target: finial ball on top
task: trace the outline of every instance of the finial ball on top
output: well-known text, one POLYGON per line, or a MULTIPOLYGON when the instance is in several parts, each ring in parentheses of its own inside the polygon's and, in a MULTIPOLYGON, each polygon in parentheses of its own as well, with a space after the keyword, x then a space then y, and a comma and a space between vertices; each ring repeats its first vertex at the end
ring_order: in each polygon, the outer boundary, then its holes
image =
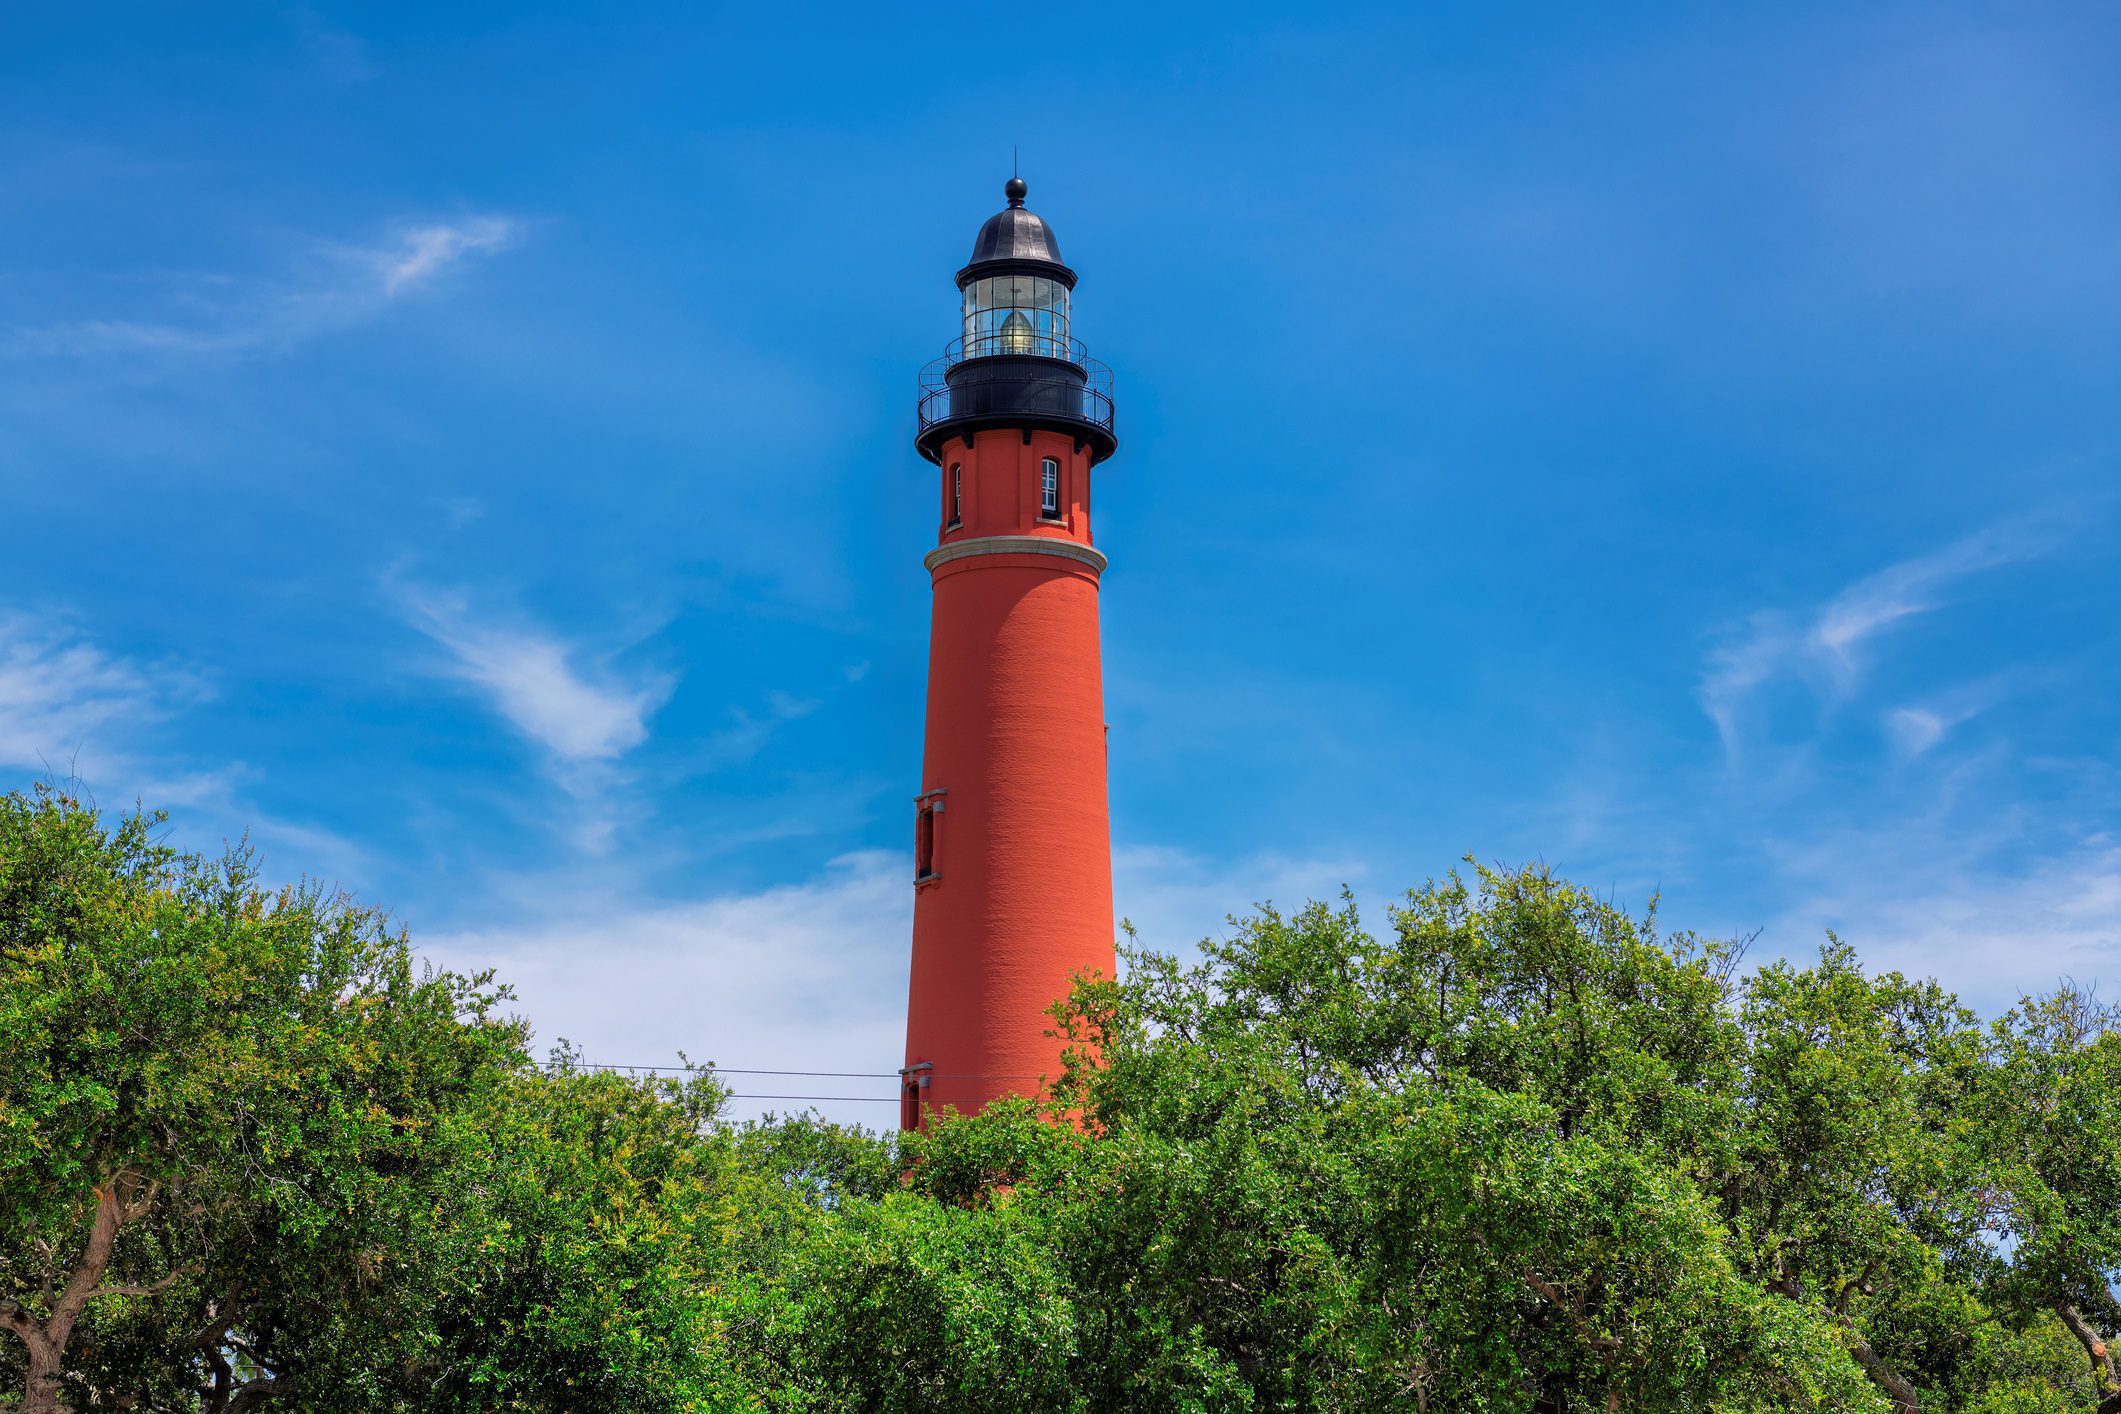
POLYGON ((1028 192, 1028 186, 1020 177, 1012 176, 1005 185, 1005 194, 1011 205, 1021 205, 1028 192))

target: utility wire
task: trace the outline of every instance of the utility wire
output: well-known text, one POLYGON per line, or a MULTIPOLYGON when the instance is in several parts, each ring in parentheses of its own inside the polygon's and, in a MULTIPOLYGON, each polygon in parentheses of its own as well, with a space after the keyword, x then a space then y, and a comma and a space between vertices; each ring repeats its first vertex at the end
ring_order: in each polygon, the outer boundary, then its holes
MULTIPOLYGON (((684 1074, 756 1075, 813 1078, 853 1078, 899 1080, 903 1077, 901 1072, 816 1072, 800 1070, 751 1069, 703 1065, 693 1067, 604 1063, 577 1063, 575 1069, 600 1071, 657 1072, 684 1074)), ((1017 1075, 949 1074, 929 1076, 938 1080, 986 1080, 1032 1082, 1048 1078, 1041 1076, 1017 1075)))
POLYGON ((684 1073, 706 1073, 839 1078, 866 1078, 897 1079, 897 1072, 817 1072, 794 1070, 745 1069, 704 1064, 694 1067, 584 1063, 577 1068, 613 1071, 642 1071, 684 1073))

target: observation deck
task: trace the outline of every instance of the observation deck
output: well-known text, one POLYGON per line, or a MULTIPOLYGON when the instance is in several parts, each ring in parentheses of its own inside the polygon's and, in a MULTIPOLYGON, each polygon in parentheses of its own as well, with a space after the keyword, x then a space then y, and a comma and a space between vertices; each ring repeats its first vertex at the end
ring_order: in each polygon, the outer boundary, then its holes
POLYGON ((1091 450, 1093 463, 1111 457, 1117 446, 1111 371, 1089 355, 1080 339, 1005 326, 995 331, 952 341, 943 355, 921 370, 916 446, 929 461, 941 464, 943 445, 953 438, 992 428, 1046 429, 1067 433, 1091 450))

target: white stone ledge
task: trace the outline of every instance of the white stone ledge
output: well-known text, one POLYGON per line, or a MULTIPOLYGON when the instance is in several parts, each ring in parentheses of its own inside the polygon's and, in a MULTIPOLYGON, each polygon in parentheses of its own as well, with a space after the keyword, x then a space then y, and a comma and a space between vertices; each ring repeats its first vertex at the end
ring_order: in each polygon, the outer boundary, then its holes
POLYGON ((1108 562, 1107 557, 1094 548, 1068 539, 1042 536, 994 536, 951 542, 937 547, 925 557, 923 563, 931 572, 943 564, 970 557, 1003 554, 1047 555, 1076 561, 1089 566, 1094 572, 1102 573, 1108 562))

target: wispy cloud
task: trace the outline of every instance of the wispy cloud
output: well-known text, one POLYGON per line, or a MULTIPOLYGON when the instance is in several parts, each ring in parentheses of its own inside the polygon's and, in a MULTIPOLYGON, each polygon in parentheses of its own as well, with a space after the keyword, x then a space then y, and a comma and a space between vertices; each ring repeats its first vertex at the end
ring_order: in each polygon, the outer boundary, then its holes
POLYGON ((2115 788, 2104 762, 2047 761, 2037 742, 2084 719, 2070 709, 2075 672, 2065 661, 2015 661, 2039 650, 1995 635, 1993 609, 1966 625, 1939 623, 1939 640, 1894 655, 1893 635, 1974 595, 1976 577, 2048 555, 2089 519, 2082 504, 2073 526, 2053 514, 2023 516, 1864 576, 1810 609, 1777 609, 1756 614, 1711 657, 1701 680, 1700 703, 1722 735, 1727 771, 1700 786, 1708 808, 1661 848, 1682 866, 1706 847, 1730 858, 1753 856, 1766 905, 1763 953, 1805 955, 1833 928, 1875 964, 1936 977, 1989 1007, 2008 1003, 2017 989, 2048 986, 2065 973, 2086 981, 2121 976, 2121 850, 2110 836, 2115 788), (1795 700, 1818 708, 1807 731, 1790 708, 1795 700), (1978 734, 1961 730, 1976 718, 1992 718, 1978 734))
POLYGON ((1801 901, 1768 926, 1761 941, 1774 951, 1803 956, 1832 929, 1854 944, 1869 966, 1938 978, 1987 1010, 2010 1004, 2019 993, 2048 989, 2065 977, 2110 989, 2121 977, 2121 843, 2099 834, 2015 870, 1999 867, 1991 855, 1996 839, 1962 821, 1908 821, 1893 830, 1835 832, 1786 850, 1780 864, 1801 901))
POLYGON ((346 83, 360 82, 375 77, 377 70, 370 56, 368 47, 357 35, 331 26, 313 9, 307 6, 298 6, 290 14, 296 41, 324 72, 334 79, 346 83))
POLYGON ((1886 713, 1886 725, 1903 753, 1911 757, 1921 755, 1942 741, 1956 721, 1949 721, 1937 711, 1927 708, 1898 708, 1886 713))
MULTIPOLYGON (((834 1117, 878 1127, 895 1123, 893 1070, 901 1063, 912 899, 908 860, 889 851, 866 851, 835 859, 816 877, 786 886, 647 906, 615 899, 584 909, 579 895, 530 924, 479 928, 421 938, 421 951, 450 966, 496 966, 545 1041, 568 1037, 599 1063, 671 1064, 680 1052, 732 1068, 881 1073, 887 1078, 731 1077, 742 1091, 787 1094, 867 1095, 874 1101, 819 1105, 834 1117)), ((808 1109, 809 1103, 744 1101, 740 1113, 808 1109)))
POLYGON ((0 616, 0 763, 17 768, 66 770, 84 749, 104 744, 97 740, 112 724, 153 714, 157 707, 145 676, 135 665, 111 658, 93 644, 63 631, 41 630, 22 617, 0 616))
POLYGON ((1859 669, 1857 654, 1864 644, 1899 622, 1939 607, 1951 585, 1971 574, 2033 557, 2052 543, 2021 522, 1968 536, 1935 552, 1890 566, 1849 586, 1824 607, 1810 631, 1808 642, 1848 681, 1859 669))
POLYGON ((1944 741, 1956 729, 2031 686, 2049 680, 2049 674, 1998 675, 1961 685, 1924 701, 1895 707, 1884 712, 1884 724, 1895 746, 1905 758, 1920 757, 1944 741))
MULTIPOLYGON (((836 1118, 875 1126, 895 1124, 893 1073, 902 1054, 912 906, 910 858, 900 851, 868 850, 836 858, 810 879, 778 887, 642 906, 616 891, 569 884, 563 904, 534 907, 536 921, 461 929, 416 939, 422 952, 451 967, 494 966, 516 989, 522 1010, 546 1041, 565 1036, 603 1063, 668 1064, 681 1052, 728 1067, 853 1073, 839 1076, 730 1077, 741 1092, 873 1096, 817 1107, 836 1118)), ((1269 897, 1290 907, 1309 897, 1331 897, 1361 871, 1345 864, 1268 855, 1222 861, 1181 849, 1137 846, 1116 851, 1115 884, 1119 905, 1154 947, 1184 953, 1203 936, 1224 931, 1223 919, 1269 897)), ((806 1108, 806 1102, 743 1101, 738 1113, 806 1108)))
POLYGON ((471 257, 499 252, 518 240, 523 224, 513 217, 473 214, 451 222, 401 223, 389 237, 369 244, 317 243, 291 269, 272 276, 204 281, 195 274, 181 278, 182 290, 167 291, 179 317, 155 318, 144 314, 88 318, 41 326, 19 326, 0 334, 0 354, 18 358, 175 357, 285 350, 309 338, 364 323, 416 289, 433 283, 471 257))
POLYGON ((410 592, 403 599, 414 625, 451 653, 451 674, 479 689, 505 719, 562 765, 611 762, 646 740, 650 716, 668 699, 676 679, 661 673, 622 674, 608 662, 545 631, 526 625, 483 620, 473 613, 460 593, 410 592))
POLYGON ((768 690, 757 708, 739 705, 728 708, 726 725, 702 738, 699 742, 666 764, 665 769, 675 776, 716 771, 748 761, 758 754, 781 726, 813 714, 822 704, 816 699, 800 698, 778 690, 768 690))
POLYGON ((0 766, 158 788, 188 798, 197 792, 199 777, 162 778, 161 773, 148 773, 138 757, 136 741, 140 733, 179 706, 206 697, 206 687, 196 674, 177 666, 150 667, 110 653, 63 623, 37 621, 21 614, 0 612, 0 766))
POLYGON ((511 219, 487 216, 459 222, 421 226, 406 232, 398 246, 378 252, 376 258, 382 274, 383 293, 393 297, 413 285, 432 278, 472 253, 503 250, 514 238, 519 226, 511 219))
MULTIPOLYGON (((1770 684, 1787 677, 1812 682, 1829 701, 1848 697, 1858 685, 1872 644, 1896 626, 1945 605, 1955 584, 1979 572, 2034 558, 2051 547, 2055 538, 2027 519, 1973 534, 1931 553, 1903 561, 1858 580, 1809 613, 1761 610, 1711 653, 1700 686, 1700 704, 1716 726, 1728 756, 1739 754, 1742 715, 1753 695, 1770 684)), ((1918 755, 1954 724, 1930 709, 1915 708, 1891 727, 1918 755)))
POLYGON ((1232 859, 1220 859, 1173 846, 1136 844, 1117 847, 1114 856, 1115 905, 1120 917, 1133 924, 1142 943, 1158 951, 1185 954, 1203 938, 1227 934, 1229 916, 1244 916, 1260 904, 1271 903, 1287 911, 1313 899, 1337 900, 1342 887, 1363 885, 1370 871, 1353 859, 1308 858, 1264 851, 1232 859))
POLYGON ((93 795, 181 812, 180 837, 191 847, 211 850, 223 840, 248 835, 279 867, 352 881, 372 863, 361 848, 325 827, 271 815, 243 796, 240 783, 251 774, 239 761, 195 770, 181 754, 157 749, 158 728, 213 697, 206 682, 192 669, 174 663, 145 663, 109 652, 69 626, 0 612, 0 769, 79 782, 93 795))
POLYGON ((1701 706, 1716 726, 1727 754, 1736 756, 1739 739, 1739 710, 1757 689, 1798 661, 1802 635, 1791 624, 1787 615, 1772 611, 1759 611, 1730 641, 1712 652, 1700 689, 1701 706))

